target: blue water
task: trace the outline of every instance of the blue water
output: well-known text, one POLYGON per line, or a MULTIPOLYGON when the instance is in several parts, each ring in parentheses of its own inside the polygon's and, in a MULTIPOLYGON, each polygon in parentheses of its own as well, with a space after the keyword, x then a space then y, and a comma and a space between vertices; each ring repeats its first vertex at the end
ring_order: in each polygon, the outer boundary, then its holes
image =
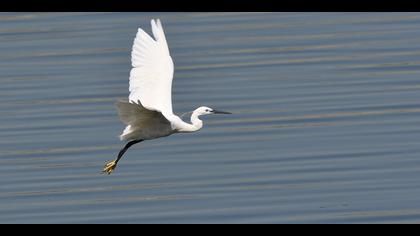
POLYGON ((0 223, 420 223, 420 43, 420 14, 416 13, 0 13, 0 223), (100 173, 104 164, 113 159, 124 144, 117 137, 124 127, 118 118, 113 102, 127 97, 131 46, 139 26, 151 33, 149 20, 154 17, 162 20, 175 66, 173 89, 173 108, 179 115, 203 105, 233 112, 234 116, 204 116, 205 127, 194 134, 179 134, 139 144, 129 150, 114 173, 108 176, 100 173))

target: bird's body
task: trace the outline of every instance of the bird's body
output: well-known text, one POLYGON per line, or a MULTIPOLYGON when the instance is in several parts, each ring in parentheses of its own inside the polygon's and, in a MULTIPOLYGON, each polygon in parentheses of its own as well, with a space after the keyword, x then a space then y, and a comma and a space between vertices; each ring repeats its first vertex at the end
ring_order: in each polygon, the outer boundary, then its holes
POLYGON ((131 54, 132 69, 130 73, 129 88, 130 93, 128 101, 118 101, 116 104, 120 120, 127 125, 120 137, 121 141, 129 141, 120 152, 117 159, 105 165, 103 172, 110 174, 114 170, 118 162, 127 149, 133 145, 142 141, 168 136, 175 133, 179 133, 194 132, 199 130, 203 127, 203 123, 199 118, 200 115, 214 114, 231 114, 227 112, 217 111, 211 108, 203 106, 198 108, 192 112, 191 119, 191 124, 184 121, 173 113, 172 106, 171 94, 174 66, 173 61, 170 55, 163 28, 159 19, 156 21, 151 19, 152 31, 155 39, 151 38, 146 32, 139 28, 134 42, 131 54))

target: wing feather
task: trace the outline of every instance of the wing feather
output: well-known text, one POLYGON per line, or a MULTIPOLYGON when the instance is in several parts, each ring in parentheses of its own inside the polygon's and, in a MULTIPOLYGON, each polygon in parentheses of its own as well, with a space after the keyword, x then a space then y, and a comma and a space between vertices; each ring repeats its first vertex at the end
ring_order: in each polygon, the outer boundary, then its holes
POLYGON ((129 88, 130 94, 128 100, 135 103, 140 100, 143 106, 148 109, 161 112, 167 118, 173 113, 172 108, 171 93, 174 68, 173 62, 169 52, 169 50, 164 32, 160 20, 152 20, 151 23, 154 39, 143 30, 144 29, 139 28, 134 41, 131 54, 131 61, 133 67, 130 72, 129 88))
POLYGON ((171 124, 165 117, 162 113, 155 111, 149 110, 143 107, 140 101, 136 103, 132 103, 125 101, 119 100, 121 101, 116 102, 119 117, 122 122, 127 125, 120 137, 121 140, 132 140, 140 138, 147 139, 169 135, 172 131, 171 124))

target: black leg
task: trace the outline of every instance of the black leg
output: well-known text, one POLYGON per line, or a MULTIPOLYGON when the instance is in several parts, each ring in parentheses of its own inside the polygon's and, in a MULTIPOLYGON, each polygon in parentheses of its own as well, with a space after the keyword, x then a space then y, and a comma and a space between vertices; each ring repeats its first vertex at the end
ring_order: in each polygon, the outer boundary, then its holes
POLYGON ((118 162, 122 157, 127 150, 133 145, 140 142, 145 141, 143 140, 134 140, 129 142, 124 146, 125 147, 121 149, 118 155, 118 157, 115 162, 115 164, 118 163, 118 162))

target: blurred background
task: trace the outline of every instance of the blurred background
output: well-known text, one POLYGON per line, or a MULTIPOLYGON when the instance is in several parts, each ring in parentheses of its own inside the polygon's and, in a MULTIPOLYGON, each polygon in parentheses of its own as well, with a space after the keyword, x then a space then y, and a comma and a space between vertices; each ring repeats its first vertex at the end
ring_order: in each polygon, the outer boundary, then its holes
POLYGON ((420 223, 420 50, 420 14, 416 13, 0 13, 0 223, 420 223), (175 65, 173 92, 174 112, 181 114, 202 105, 233 112, 234 116, 204 116, 205 127, 194 134, 179 134, 139 144, 129 150, 114 173, 108 176, 101 174, 103 165, 114 158, 123 144, 117 137, 124 127, 118 118, 113 102, 127 98, 131 48, 138 26, 151 33, 150 18, 161 18, 175 65))

